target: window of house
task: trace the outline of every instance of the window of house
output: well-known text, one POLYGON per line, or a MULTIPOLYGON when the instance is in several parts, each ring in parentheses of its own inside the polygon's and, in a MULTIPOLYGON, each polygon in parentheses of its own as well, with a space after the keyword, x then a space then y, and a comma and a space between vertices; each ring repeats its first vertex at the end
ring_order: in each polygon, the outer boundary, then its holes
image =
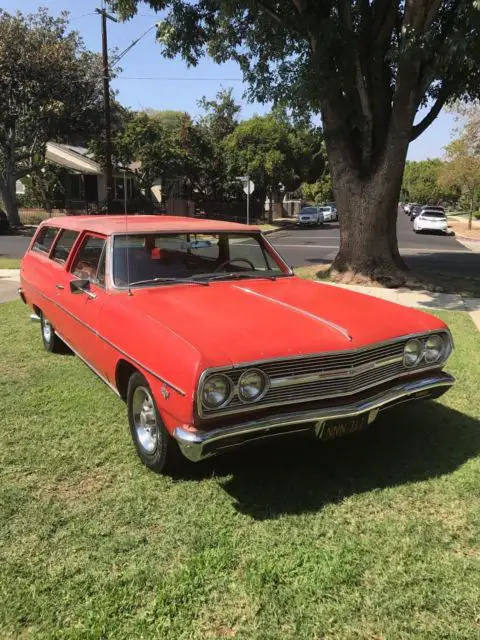
POLYGON ((78 236, 78 232, 70 230, 62 230, 60 236, 55 245, 52 255, 53 259, 59 262, 64 263, 67 259, 70 252, 78 236))
POLYGON ((115 199, 123 201, 125 198, 125 183, 126 181, 127 193, 127 199, 133 199, 135 195, 135 182, 133 178, 127 178, 125 182, 125 177, 115 177, 114 181, 115 193, 115 199))
POLYGON ((94 236, 87 236, 84 240, 81 247, 78 252, 72 267, 72 274, 81 279, 86 279, 94 283, 101 284, 105 282, 105 263, 102 264, 102 257, 106 242, 105 238, 94 236))
POLYGON ((32 249, 40 252, 49 253, 50 249, 58 231, 58 228, 46 226, 43 226, 39 231, 35 239, 32 249))
POLYGON ((77 174, 70 174, 69 179, 69 183, 68 194, 69 198, 75 200, 79 200, 83 198, 84 193, 82 176, 77 174))

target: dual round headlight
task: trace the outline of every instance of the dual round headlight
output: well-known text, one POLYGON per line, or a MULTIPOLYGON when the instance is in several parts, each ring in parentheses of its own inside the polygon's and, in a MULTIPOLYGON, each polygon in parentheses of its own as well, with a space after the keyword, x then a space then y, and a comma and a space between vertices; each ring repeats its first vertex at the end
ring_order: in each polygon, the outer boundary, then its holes
POLYGON ((407 342, 404 349, 403 361, 405 366, 410 368, 416 366, 424 357, 426 364, 433 364, 441 360, 445 353, 447 346, 447 339, 440 335, 437 334, 429 336, 424 342, 418 339, 412 339, 407 342))
POLYGON ((217 409, 222 407, 230 401, 235 391, 241 401, 245 403, 254 402, 260 399, 266 392, 268 388, 268 378, 260 369, 250 369, 241 374, 235 390, 233 381, 226 374, 214 374, 208 377, 203 385, 202 392, 202 405, 208 409, 217 409))

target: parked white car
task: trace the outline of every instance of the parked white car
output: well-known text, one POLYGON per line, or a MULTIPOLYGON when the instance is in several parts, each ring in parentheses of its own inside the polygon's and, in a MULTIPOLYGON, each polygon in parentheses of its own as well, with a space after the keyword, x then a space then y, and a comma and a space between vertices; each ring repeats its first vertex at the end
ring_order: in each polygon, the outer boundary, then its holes
POLYGON ((336 210, 333 206, 324 205, 320 207, 319 208, 322 213, 323 213, 323 217, 325 222, 329 222, 333 221, 337 219, 336 210))
POLYGON ((297 216, 297 224, 302 225, 313 225, 322 224, 324 221, 324 216, 322 211, 320 207, 311 206, 309 207, 304 207, 297 216))
POLYGON ((414 218, 413 227, 415 233, 426 231, 434 231, 448 233, 448 225, 445 213, 437 209, 423 209, 419 215, 414 218))

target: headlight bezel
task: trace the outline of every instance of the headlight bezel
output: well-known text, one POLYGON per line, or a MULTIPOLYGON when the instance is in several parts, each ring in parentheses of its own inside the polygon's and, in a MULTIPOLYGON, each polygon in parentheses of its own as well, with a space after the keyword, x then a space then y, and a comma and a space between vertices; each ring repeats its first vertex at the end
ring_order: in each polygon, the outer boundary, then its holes
POLYGON ((231 400, 235 392, 235 386, 232 380, 226 373, 220 372, 215 372, 206 377, 202 384, 200 397, 201 401, 202 407, 208 411, 215 411, 224 408, 231 400), (204 394, 206 386, 213 378, 222 378, 226 380, 228 385, 228 393, 225 397, 223 401, 219 404, 212 406, 205 402, 204 394))
POLYGON ((415 336, 411 336, 404 345, 403 364, 406 369, 412 370, 416 368, 421 368, 443 366, 450 356, 454 348, 453 339, 449 330, 438 330, 433 331, 426 335, 415 336), (419 343, 421 348, 421 356, 412 364, 407 364, 406 359, 406 349, 408 345, 415 342, 419 343), (437 339, 441 341, 441 348, 438 357, 431 359, 427 358, 428 346, 428 342, 433 339, 437 339))
POLYGON ((403 353, 403 363, 404 367, 408 369, 412 369, 420 364, 422 361, 424 353, 424 345, 423 341, 419 338, 411 338, 405 343, 403 353), (408 364, 406 360, 407 352, 407 347, 412 344, 418 344, 419 348, 418 356, 414 363, 408 364))
POLYGON ((448 349, 448 338, 441 334, 437 333, 432 333, 434 334, 429 335, 425 341, 424 348, 424 355, 425 363, 429 365, 433 365, 442 362, 446 359, 445 355, 448 349), (440 339, 440 348, 438 351, 438 356, 433 359, 428 359, 428 351, 432 348, 428 346, 429 341, 435 339, 440 339))
POLYGON ((238 397, 242 404, 253 404, 261 400, 265 396, 269 389, 269 378, 265 372, 258 368, 250 368, 243 371, 236 385, 236 389, 235 390, 238 397), (259 374, 263 381, 263 387, 260 393, 256 397, 248 399, 244 397, 241 391, 241 387, 242 379, 249 375, 253 374, 251 373, 259 374))

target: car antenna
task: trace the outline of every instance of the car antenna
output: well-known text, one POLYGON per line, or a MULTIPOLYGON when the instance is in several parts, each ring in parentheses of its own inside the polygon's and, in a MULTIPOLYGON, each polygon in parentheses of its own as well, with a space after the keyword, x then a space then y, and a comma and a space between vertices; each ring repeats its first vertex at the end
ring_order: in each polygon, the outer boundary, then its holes
POLYGON ((127 184, 126 171, 124 167, 123 171, 124 177, 124 201, 125 223, 126 238, 127 248, 126 252, 127 270, 127 275, 128 295, 132 296, 130 273, 129 250, 128 220, 127 194, 127 184))

